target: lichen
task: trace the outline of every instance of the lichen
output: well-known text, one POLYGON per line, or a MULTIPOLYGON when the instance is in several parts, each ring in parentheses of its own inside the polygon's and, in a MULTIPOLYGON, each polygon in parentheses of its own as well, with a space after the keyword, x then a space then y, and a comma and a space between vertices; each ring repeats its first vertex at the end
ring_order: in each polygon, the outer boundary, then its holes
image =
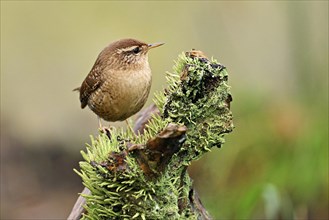
POLYGON ((228 75, 226 68, 213 59, 211 61, 204 57, 192 56, 188 53, 180 55, 172 73, 167 73, 167 79, 168 87, 164 92, 155 94, 155 103, 160 111, 160 115, 154 115, 149 122, 143 135, 136 137, 130 132, 125 132, 121 129, 112 129, 110 139, 105 135, 99 135, 96 139, 91 136, 91 144, 87 146, 86 152, 81 152, 84 159, 80 164, 80 171, 76 171, 83 181, 84 185, 91 191, 91 195, 85 195, 86 201, 85 212, 83 219, 199 219, 201 214, 193 208, 189 201, 189 194, 192 186, 192 182, 185 169, 192 161, 197 159, 214 147, 220 147, 224 142, 224 134, 233 130, 232 114, 229 108, 231 97, 227 83, 228 75), (136 155, 127 150, 132 143, 144 147, 149 139, 153 138, 171 123, 187 126, 185 142, 181 142, 179 151, 173 154, 166 169, 155 178, 148 178, 141 168, 141 164, 137 162, 136 155))

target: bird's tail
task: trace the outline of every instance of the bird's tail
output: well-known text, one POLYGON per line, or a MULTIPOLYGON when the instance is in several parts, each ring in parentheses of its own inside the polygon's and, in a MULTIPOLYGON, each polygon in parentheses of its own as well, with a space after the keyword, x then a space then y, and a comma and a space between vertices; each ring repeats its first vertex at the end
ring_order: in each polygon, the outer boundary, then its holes
POLYGON ((73 91, 78 91, 79 92, 80 91, 80 87, 78 87, 72 90, 73 91))

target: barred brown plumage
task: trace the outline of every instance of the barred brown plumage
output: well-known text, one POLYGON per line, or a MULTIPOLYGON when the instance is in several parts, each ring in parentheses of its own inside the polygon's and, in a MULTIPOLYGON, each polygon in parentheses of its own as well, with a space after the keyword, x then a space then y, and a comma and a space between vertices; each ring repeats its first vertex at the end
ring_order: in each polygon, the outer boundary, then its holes
POLYGON ((148 61, 148 51, 153 48, 163 45, 163 43, 147 44, 138 40, 132 39, 122 39, 112 43, 101 52, 91 70, 79 88, 73 89, 80 92, 80 96, 81 108, 89 107, 98 117, 108 121, 122 121, 137 113, 144 105, 148 97, 151 85, 151 70, 148 61))

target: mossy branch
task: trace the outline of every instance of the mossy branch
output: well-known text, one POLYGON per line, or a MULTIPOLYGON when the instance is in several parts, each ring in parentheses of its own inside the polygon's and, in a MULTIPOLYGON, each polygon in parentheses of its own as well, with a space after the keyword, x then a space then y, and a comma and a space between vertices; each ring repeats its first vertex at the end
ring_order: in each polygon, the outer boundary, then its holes
POLYGON ((144 114, 137 122, 140 133, 137 137, 129 131, 125 132, 121 129, 112 129, 110 137, 101 133, 97 138, 91 137, 91 144, 87 146, 86 152, 81 152, 84 159, 80 164, 80 171, 76 171, 83 181, 84 186, 89 189, 90 193, 83 195, 86 203, 82 219, 209 219, 210 217, 202 206, 192 186, 192 181, 186 171, 189 164, 203 155, 214 147, 220 147, 224 142, 224 135, 233 129, 232 115, 230 108, 231 97, 228 84, 228 74, 225 67, 220 64, 215 60, 210 60, 199 51, 192 50, 179 56, 174 69, 173 73, 167 73, 168 88, 163 92, 156 94, 155 104, 157 108, 148 109, 148 113, 157 111, 156 114, 144 114))

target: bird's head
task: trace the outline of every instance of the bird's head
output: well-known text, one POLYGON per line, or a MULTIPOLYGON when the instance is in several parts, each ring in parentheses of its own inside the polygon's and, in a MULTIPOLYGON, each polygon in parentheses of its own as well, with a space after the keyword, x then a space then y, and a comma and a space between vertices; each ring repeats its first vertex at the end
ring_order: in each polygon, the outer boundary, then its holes
POLYGON ((158 47, 165 43, 158 43, 148 44, 138 40, 132 39, 122 39, 112 43, 101 52, 99 58, 111 65, 113 69, 141 68, 148 64, 148 52, 150 49, 158 47))

